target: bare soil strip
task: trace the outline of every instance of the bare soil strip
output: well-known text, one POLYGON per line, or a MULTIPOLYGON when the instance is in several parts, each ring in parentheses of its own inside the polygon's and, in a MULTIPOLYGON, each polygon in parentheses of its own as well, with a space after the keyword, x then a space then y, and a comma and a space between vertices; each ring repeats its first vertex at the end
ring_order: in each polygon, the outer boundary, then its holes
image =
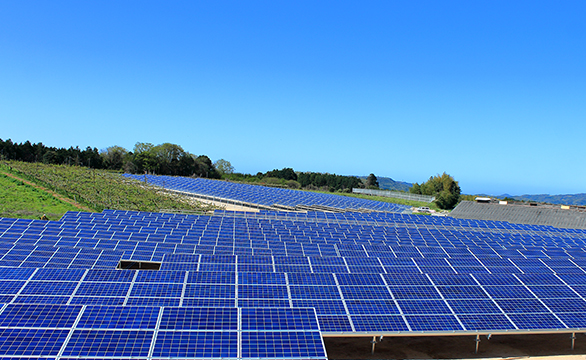
POLYGON ((13 174, 2 171, 0 171, 3 174, 9 177, 22 182, 35 188, 42 191, 46 192, 54 197, 59 200, 70 204, 79 209, 83 211, 94 212, 93 210, 85 206, 80 204, 69 198, 67 198, 53 191, 21 178, 13 174))

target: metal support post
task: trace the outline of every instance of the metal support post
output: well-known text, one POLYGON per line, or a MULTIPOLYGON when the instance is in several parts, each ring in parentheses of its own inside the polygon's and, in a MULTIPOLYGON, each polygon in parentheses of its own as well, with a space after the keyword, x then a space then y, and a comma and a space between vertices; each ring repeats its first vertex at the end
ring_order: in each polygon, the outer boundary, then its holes
POLYGON ((479 345, 480 339, 480 335, 476 335, 476 341, 475 339, 476 344, 475 349, 475 354, 478 354, 479 345))
POLYGON ((571 350, 573 351, 575 348, 575 341, 576 337, 575 333, 572 333, 571 336, 571 350))
POLYGON ((371 339, 372 347, 371 354, 374 354, 376 342, 376 336, 373 336, 372 341, 371 339))

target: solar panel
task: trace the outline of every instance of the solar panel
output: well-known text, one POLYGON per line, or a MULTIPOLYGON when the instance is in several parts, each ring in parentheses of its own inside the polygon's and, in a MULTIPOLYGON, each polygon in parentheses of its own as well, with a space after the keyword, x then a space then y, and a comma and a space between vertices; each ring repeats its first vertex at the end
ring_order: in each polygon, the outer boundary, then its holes
POLYGON ((274 358, 279 357, 302 358, 319 357, 323 358, 326 356, 319 331, 307 331, 305 332, 242 332, 242 356, 246 358, 274 358))
POLYGON ((159 313, 159 308, 155 307, 114 306, 88 306, 84 311, 77 326, 78 328, 99 329, 133 329, 142 330, 155 329, 156 324, 159 313))
POLYGON ((57 356, 68 335, 69 330, 32 329, 16 329, 0 329, 0 355, 19 356, 57 356))
POLYGON ((71 213, 58 223, 36 222, 34 229, 18 225, 0 237, 0 302, 14 302, 0 311, 0 331, 19 323, 29 331, 48 330, 37 326, 62 326, 72 338, 50 354, 24 355, 20 352, 3 356, 86 357, 231 357, 235 359, 267 354, 282 358, 292 354, 303 357, 313 351, 317 358, 326 357, 319 333, 375 335, 398 332, 418 334, 448 332, 564 331, 586 330, 586 318, 580 314, 586 309, 586 277, 579 266, 586 266, 585 258, 586 232, 488 222, 379 213, 300 213, 264 212, 244 214, 224 212, 215 216, 164 214, 124 211, 105 211, 100 214, 71 213), (160 271, 114 270, 120 259, 162 260, 160 271), (129 336, 119 346, 113 344, 123 333, 129 336), (104 335, 104 344, 96 344, 94 337, 104 335), (32 266, 27 268, 7 268, 2 266, 32 266), (319 341, 311 343, 313 332, 319 341))
POLYGON ((89 357, 93 356, 100 357, 147 357, 154 333, 153 331, 139 331, 131 330, 127 331, 115 330, 75 330, 71 336, 63 352, 63 356, 85 356, 89 357))
POLYGON ((75 321, 82 308, 81 306, 38 305, 24 305, 10 304, 0 314, 0 328, 5 327, 53 328, 58 328, 71 327, 75 321))
POLYGON ((238 358, 238 336, 236 331, 229 331, 215 332, 211 331, 203 332, 181 331, 159 331, 157 335, 156 342, 153 351, 153 357, 168 358, 238 358))
POLYGON ((428 332, 437 331, 460 331, 464 329, 456 317, 452 315, 406 315, 405 318, 409 324, 412 331, 424 331, 428 332))

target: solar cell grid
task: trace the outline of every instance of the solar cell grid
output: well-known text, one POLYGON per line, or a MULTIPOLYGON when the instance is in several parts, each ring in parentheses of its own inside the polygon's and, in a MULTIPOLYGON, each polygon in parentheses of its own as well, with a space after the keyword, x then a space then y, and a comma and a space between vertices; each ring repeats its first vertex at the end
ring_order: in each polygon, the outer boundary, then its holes
POLYGON ((519 329, 562 329, 567 328, 557 317, 550 313, 525 313, 521 314, 513 314, 509 315, 512 321, 516 324, 519 329))
POLYGON ((25 286, 20 292, 21 294, 26 295, 72 295, 78 284, 77 282, 51 281, 29 281, 25 286))
POLYGON ((230 299, 234 299, 236 292, 236 285, 214 284, 187 284, 185 290, 184 297, 195 298, 209 298, 230 299))
MULTIPOLYGON (((72 296, 68 303, 74 305, 74 304, 85 305, 124 305, 125 301, 125 297, 110 297, 88 296, 72 296)), ((133 305, 130 302, 129 305, 133 305)))
POLYGON ((385 299, 390 300, 394 299, 386 286, 339 286, 345 299, 360 299, 369 300, 367 299, 376 300, 374 299, 381 300, 385 299))
POLYGON ((298 286, 290 285, 289 287, 291 294, 291 298, 294 299, 306 300, 313 299, 341 299, 341 297, 337 287, 335 286, 298 286))
POLYGON ((232 330, 238 330, 238 312, 236 308, 228 308, 224 309, 214 308, 199 308, 177 307, 165 308, 161 320, 160 329, 167 330, 223 330, 227 331, 232 330))
POLYGON ((132 288, 130 292, 129 296, 134 297, 181 297, 183 289, 183 284, 161 283, 135 283, 132 288))
POLYGON ((60 349, 67 337, 69 330, 24 329, 0 329, 0 355, 7 356, 55 356, 59 353, 60 349))
POLYGON ((57 328, 71 327, 82 308, 81 306, 38 305, 24 305, 10 304, 0 314, 0 327, 17 327, 40 328, 42 327, 57 328))
POLYGON ((347 314, 346 308, 342 300, 317 300, 292 300, 292 306, 296 308, 314 308, 317 315, 343 315, 347 314))
POLYGON ((84 282, 80 283, 75 293, 76 296, 115 296, 122 297, 126 296, 130 287, 130 283, 89 282, 84 282))
POLYGON ((259 299, 263 298, 270 299, 288 299, 288 290, 286 286, 278 285, 238 285, 238 298, 247 299, 259 299))
POLYGON ((155 327, 159 313, 159 307, 153 307, 117 306, 88 306, 83 313, 77 326, 78 329, 134 329, 139 330, 155 329, 155 327))
POLYGON ((242 308, 242 331, 265 330, 301 330, 306 331, 319 330, 314 309, 309 308, 242 308))
POLYGON ((412 331, 459 331, 463 330, 463 328, 456 317, 452 315, 405 315, 406 319, 409 324, 412 331))
POLYGON ((513 330, 517 328, 512 324, 505 315, 499 314, 462 314, 457 316, 463 324, 466 330, 472 331, 477 330, 489 329, 498 330, 513 330))
POLYGON ((409 329, 402 316, 394 315, 374 315, 370 316, 351 316, 351 319, 357 332, 376 332, 380 333, 391 332, 399 332, 408 331, 409 329))
POLYGON ((293 358, 326 357, 321 337, 318 331, 309 331, 305 332, 242 332, 242 356, 248 358, 274 358, 278 357, 293 358))
POLYGON ((64 350, 63 356, 84 356, 88 357, 92 356, 101 357, 147 357, 154 332, 152 331, 122 331, 100 330, 75 330, 73 333, 64 350))

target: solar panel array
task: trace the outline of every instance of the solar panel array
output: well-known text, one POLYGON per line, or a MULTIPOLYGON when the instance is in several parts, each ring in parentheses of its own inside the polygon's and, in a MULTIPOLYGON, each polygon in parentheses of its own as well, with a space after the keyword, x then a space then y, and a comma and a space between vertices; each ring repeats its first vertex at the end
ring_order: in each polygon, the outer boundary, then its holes
POLYGON ((157 175, 142 175, 124 174, 124 176, 140 181, 145 181, 150 184, 173 190, 239 201, 246 203, 263 205, 267 206, 282 205, 293 207, 300 205, 311 206, 325 206, 333 208, 357 210, 361 209, 392 212, 403 212, 409 210, 409 206, 358 198, 348 197, 330 194, 315 193, 297 190, 276 188, 254 185, 234 183, 223 181, 200 178, 177 177, 157 175))
POLYGON ((220 358, 323 359, 326 355, 321 336, 368 335, 421 335, 536 332, 582 332, 586 330, 586 231, 496 222, 383 213, 292 213, 280 212, 236 213, 218 210, 215 215, 189 215, 107 210, 101 213, 68 212, 59 222, 0 218, 0 357, 97 358, 220 358), (121 260, 161 262, 160 270, 115 270, 121 260))

